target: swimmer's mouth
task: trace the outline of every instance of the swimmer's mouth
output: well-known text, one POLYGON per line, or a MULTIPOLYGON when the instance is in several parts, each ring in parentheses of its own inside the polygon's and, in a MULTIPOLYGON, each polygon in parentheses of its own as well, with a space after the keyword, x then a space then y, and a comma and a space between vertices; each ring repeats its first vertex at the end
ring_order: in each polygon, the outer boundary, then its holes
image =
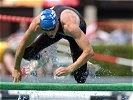
POLYGON ((50 38, 54 38, 56 36, 52 35, 49 35, 50 38))

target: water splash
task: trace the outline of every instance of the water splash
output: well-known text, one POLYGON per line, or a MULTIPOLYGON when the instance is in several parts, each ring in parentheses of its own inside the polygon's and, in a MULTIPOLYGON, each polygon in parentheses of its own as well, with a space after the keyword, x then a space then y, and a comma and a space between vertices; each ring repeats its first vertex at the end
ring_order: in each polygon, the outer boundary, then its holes
POLYGON ((29 96, 28 95, 24 95, 20 93, 22 92, 18 91, 18 99, 16 100, 29 100, 29 96))
POLYGON ((29 100, 29 97, 23 95, 19 95, 18 100, 29 100))
MULTIPOLYGON (((104 74, 108 76, 113 76, 111 71, 110 70, 105 68, 101 68, 101 72, 104 76, 104 74)), ((115 73, 114 74, 115 76, 115 73)))
POLYGON ((99 65, 93 64, 88 61, 87 64, 88 70, 89 68, 89 76, 91 76, 93 78, 98 78, 98 75, 95 73, 101 69, 101 67, 99 65))

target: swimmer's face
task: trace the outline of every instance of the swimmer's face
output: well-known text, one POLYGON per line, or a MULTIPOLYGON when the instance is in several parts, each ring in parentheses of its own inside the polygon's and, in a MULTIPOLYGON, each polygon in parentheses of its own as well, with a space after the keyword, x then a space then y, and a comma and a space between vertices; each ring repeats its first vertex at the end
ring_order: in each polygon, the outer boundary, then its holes
POLYGON ((56 27, 54 30, 46 31, 46 34, 51 38, 55 38, 56 32, 57 34, 56 27))
POLYGON ((51 30, 45 30, 45 33, 51 38, 55 38, 55 36, 58 30, 59 24, 57 24, 55 28, 51 30))

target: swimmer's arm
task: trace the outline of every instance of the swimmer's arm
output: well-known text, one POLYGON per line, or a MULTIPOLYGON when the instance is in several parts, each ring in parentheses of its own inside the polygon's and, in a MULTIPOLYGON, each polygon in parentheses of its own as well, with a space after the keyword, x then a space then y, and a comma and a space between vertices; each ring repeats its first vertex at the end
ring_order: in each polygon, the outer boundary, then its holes
POLYGON ((78 16, 74 13, 70 11, 67 11, 63 13, 61 17, 61 21, 63 25, 65 33, 66 33, 70 36, 73 37, 78 45, 83 51, 82 53, 76 61, 72 64, 68 66, 68 70, 72 72, 79 68, 87 62, 90 57, 94 54, 93 50, 84 32, 80 29, 79 25, 80 21, 78 16))
POLYGON ((22 40, 21 41, 16 51, 15 59, 15 63, 14 68, 15 69, 19 71, 20 71, 20 67, 21 61, 23 57, 25 49, 35 38, 37 35, 37 33, 35 31, 35 22, 33 21, 30 25, 28 29, 25 33, 22 40))
POLYGON ((68 65, 68 70, 69 68, 72 72, 79 68, 87 62, 89 58, 93 55, 93 50, 86 36, 83 32, 79 27, 80 26, 78 26, 74 24, 75 25, 72 25, 68 26, 68 29, 70 30, 68 30, 70 34, 75 40, 78 45, 83 51, 81 55, 79 57, 74 63, 69 66, 68 65))

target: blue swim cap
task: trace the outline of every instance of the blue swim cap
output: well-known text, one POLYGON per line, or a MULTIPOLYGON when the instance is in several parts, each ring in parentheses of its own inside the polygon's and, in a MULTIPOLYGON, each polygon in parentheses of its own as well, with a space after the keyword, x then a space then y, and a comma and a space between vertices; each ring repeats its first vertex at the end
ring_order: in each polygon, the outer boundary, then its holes
POLYGON ((40 27, 45 30, 49 30, 55 28, 56 24, 58 23, 58 19, 54 10, 50 9, 46 9, 42 11, 40 19, 40 27))

